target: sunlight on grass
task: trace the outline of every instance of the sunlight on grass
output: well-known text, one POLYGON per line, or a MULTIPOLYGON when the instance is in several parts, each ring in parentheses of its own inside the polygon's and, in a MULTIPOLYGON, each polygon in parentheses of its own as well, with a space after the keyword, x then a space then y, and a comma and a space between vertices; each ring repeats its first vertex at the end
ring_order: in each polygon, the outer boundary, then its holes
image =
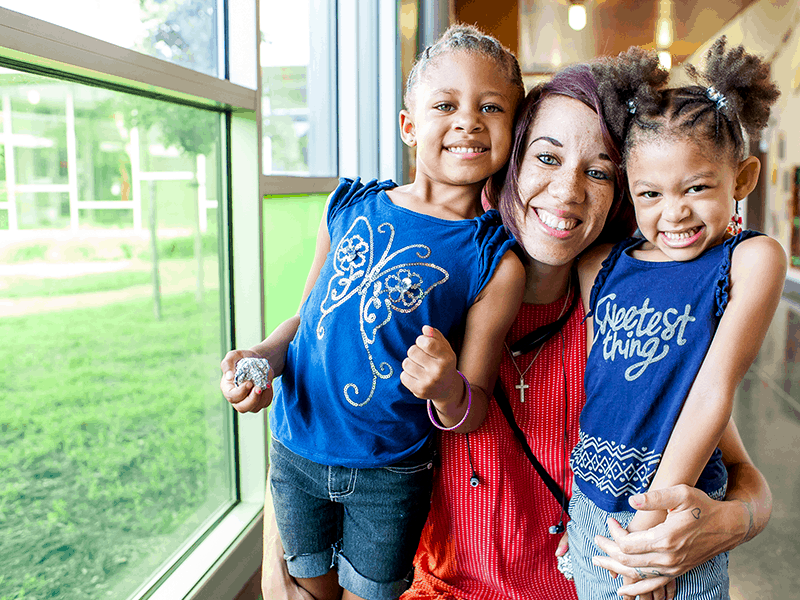
POLYGON ((219 390, 220 331, 218 294, 213 291, 199 307, 192 292, 163 298, 163 320, 154 321, 151 300, 145 299, 88 309, 6 318, 0 320, 2 412, 0 419, 0 528, 3 532, 0 559, 3 569, 0 598, 108 598, 109 589, 118 589, 120 579, 131 580, 131 591, 192 532, 213 509, 230 501, 225 417, 226 411, 219 390))

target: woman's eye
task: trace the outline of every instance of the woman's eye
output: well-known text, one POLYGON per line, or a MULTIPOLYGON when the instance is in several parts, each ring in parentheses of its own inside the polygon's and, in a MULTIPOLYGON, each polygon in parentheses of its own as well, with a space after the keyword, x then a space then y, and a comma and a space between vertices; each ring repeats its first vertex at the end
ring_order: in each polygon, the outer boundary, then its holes
POLYGON ((601 170, 597 169, 592 169, 587 172, 588 176, 594 179, 605 181, 613 179, 609 174, 601 170))
POLYGON ((537 157, 541 162, 547 165, 558 165, 558 160, 554 156, 547 154, 539 154, 537 157))

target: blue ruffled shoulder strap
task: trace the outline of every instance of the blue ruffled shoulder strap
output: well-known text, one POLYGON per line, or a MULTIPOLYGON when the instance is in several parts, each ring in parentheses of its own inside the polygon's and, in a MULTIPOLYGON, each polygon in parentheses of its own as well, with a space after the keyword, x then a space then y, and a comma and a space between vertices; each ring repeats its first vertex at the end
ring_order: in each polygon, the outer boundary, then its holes
POLYGON ((597 299, 603 286, 609 274, 622 254, 629 248, 643 241, 641 238, 630 237, 616 244, 602 263, 601 268, 596 277, 590 293, 589 310, 584 317, 584 321, 593 315, 596 305, 597 299))
POLYGON ((337 187, 331 195, 328 207, 327 221, 329 228, 332 220, 341 209, 359 202, 372 193, 376 193, 382 190, 387 190, 398 186, 397 184, 390 180, 379 181, 375 179, 369 181, 363 185, 360 178, 352 179, 341 177, 337 187))
POLYGON ((516 247, 516 240, 507 232, 502 223, 499 212, 492 208, 475 219, 476 226, 473 239, 478 252, 479 269, 480 273, 478 291, 482 290, 491 278, 504 254, 508 251, 516 247))
POLYGON ((738 244, 747 239, 760 236, 765 234, 752 230, 745 230, 723 242, 722 246, 723 250, 722 257, 719 267, 719 275, 716 284, 715 293, 717 310, 716 316, 721 317, 727 305, 729 297, 730 279, 730 273, 733 251, 738 244))

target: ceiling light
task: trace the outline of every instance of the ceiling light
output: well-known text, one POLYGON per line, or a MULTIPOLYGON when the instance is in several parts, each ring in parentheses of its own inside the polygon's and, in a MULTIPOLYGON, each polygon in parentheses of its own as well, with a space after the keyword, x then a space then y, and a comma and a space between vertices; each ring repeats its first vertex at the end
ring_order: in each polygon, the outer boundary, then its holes
POLYGON ((587 25, 587 15, 585 6, 581 3, 572 3, 569 8, 568 17, 568 21, 569 25, 573 30, 578 31, 582 30, 587 25))
POLYGON ((673 41, 672 22, 670 18, 660 18, 658 21, 656 31, 656 43, 659 48, 666 48, 670 47, 673 41))
POLYGON ((670 70, 672 65, 671 52, 663 50, 658 52, 658 56, 659 62, 666 70, 670 70))

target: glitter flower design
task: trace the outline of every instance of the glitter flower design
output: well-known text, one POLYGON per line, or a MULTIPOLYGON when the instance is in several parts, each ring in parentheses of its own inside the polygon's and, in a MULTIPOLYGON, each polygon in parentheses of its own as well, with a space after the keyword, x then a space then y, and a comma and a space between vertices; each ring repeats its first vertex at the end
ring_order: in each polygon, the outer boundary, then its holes
POLYGON ((392 320, 396 313, 407 314, 417 309, 431 290, 449 279, 448 271, 426 260, 432 255, 430 248, 422 244, 412 244, 396 250, 392 248, 396 229, 389 223, 380 224, 376 230, 385 246, 382 253, 378 254, 372 227, 365 217, 358 217, 337 245, 333 255, 333 273, 328 282, 326 295, 320 305, 321 315, 316 328, 317 337, 321 339, 325 336, 324 319, 353 297, 359 300, 359 328, 372 376, 371 389, 366 393, 353 383, 346 384, 343 391, 346 400, 354 406, 364 406, 372 399, 379 380, 389 379, 395 371, 387 361, 376 364, 370 349, 380 329, 392 320))

